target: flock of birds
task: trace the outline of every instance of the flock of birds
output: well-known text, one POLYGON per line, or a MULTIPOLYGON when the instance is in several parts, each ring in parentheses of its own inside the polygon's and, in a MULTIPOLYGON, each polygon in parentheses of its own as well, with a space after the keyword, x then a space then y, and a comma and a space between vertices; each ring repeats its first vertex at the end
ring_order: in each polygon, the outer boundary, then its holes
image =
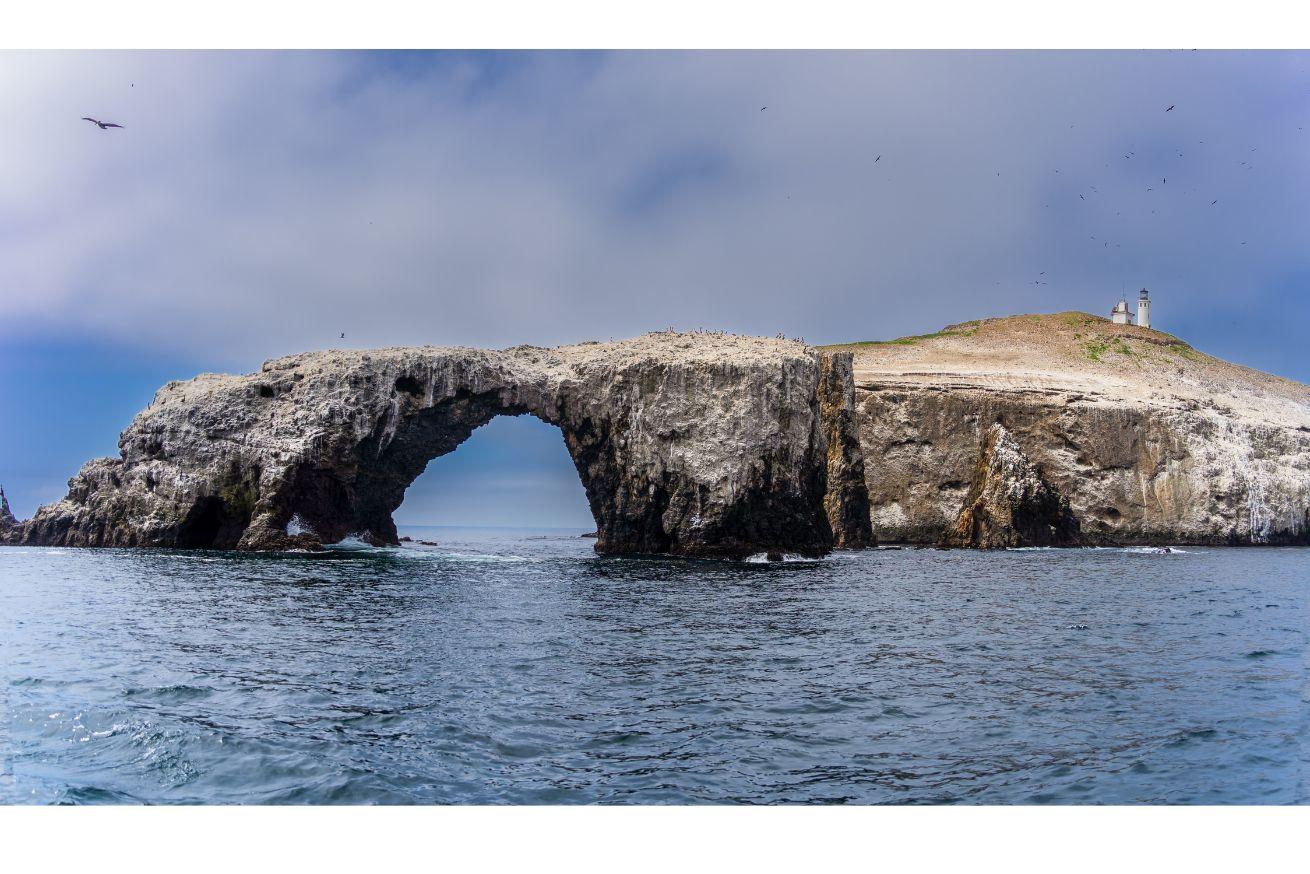
MULTIPOLYGON (((1106 239, 1100 239, 1095 235, 1089 235, 1092 241, 1102 242, 1102 248, 1108 250, 1112 246, 1117 249, 1123 248, 1121 243, 1106 239)), ((1035 286, 1047 286, 1050 282, 1041 278, 1046 276, 1046 271, 1041 271, 1030 283, 1035 286)), ((1132 160, 1137 157, 1136 152, 1131 150, 1121 157, 1125 160, 1132 160)), ((1242 161, 1237 164, 1249 170, 1255 166, 1249 161, 1242 161)), ((1177 104, 1171 104, 1163 109, 1164 114, 1172 112, 1177 108, 1177 104)), ((1168 186, 1168 178, 1165 174, 1160 179, 1160 186, 1168 186)), ((1092 185, 1087 188, 1094 195, 1101 194, 1096 186, 1092 185)), ((1219 201, 1217 197, 1208 202, 1210 207, 1218 206, 1219 201)), ((874 158, 873 163, 879 163, 882 159, 884 154, 877 154, 874 158)), ((1086 202, 1088 198, 1081 191, 1078 195, 1080 200, 1086 202)), ((1184 158, 1183 151, 1175 149, 1178 158, 1184 158)), ((1155 186, 1146 186, 1146 192, 1155 192, 1155 186)), ((760 107, 760 112, 766 111, 770 107, 766 105, 760 107)), ((1123 211, 1115 211, 1116 217, 1122 217, 1123 211)), ((1239 246, 1246 246, 1248 241, 1240 241, 1239 246)), ((1152 215, 1158 214, 1156 209, 1150 209, 1152 215)), ((1050 208, 1050 203, 1043 203, 1044 208, 1050 208)), ((1060 168, 1055 168, 1054 173, 1061 173, 1060 168)), ((1250 148, 1251 153, 1257 152, 1257 148, 1250 148)), ((995 176, 1000 177, 1002 172, 997 171, 995 176)), ((1204 145, 1206 141, 1202 140, 1197 144, 1204 145)), ((1002 283, 998 280, 994 283, 998 286, 1002 283)), ((792 196, 788 195, 786 199, 790 200, 792 196)), ((1298 127, 1299 131, 1304 127, 1298 127)), ((1110 167, 1107 162, 1106 168, 1110 167)), ((1196 192, 1193 188, 1191 193, 1196 192)))
MULTIPOLYGON (((100 130, 117 129, 123 129, 124 125, 91 117, 82 117, 82 119, 97 126, 100 130)), ((1050 284, 1047 280, 1041 279, 1046 275, 1046 271, 1040 271, 1032 282, 1033 286, 1042 286, 1050 284)), ((1133 160, 1137 154, 1131 150, 1121 157, 1125 160, 1133 160)), ((1099 240, 1103 245, 1103 249, 1109 249, 1112 243, 1110 240, 1099 240)), ((1171 104, 1162 111, 1166 113, 1173 112, 1176 108, 1176 104, 1171 104)), ((1253 165, 1248 161, 1243 161, 1238 164, 1252 170, 1253 165)), ((872 162, 876 164, 882 160, 884 154, 877 154, 872 162)), ((1161 175, 1160 186, 1168 185, 1167 176, 1161 175)), ((1095 186, 1089 186, 1089 190, 1095 195, 1100 193, 1095 186)), ((1214 207, 1220 202, 1216 198, 1211 200, 1209 206, 1214 207)), ((1122 244, 1114 241, 1113 245, 1116 249, 1122 248, 1122 244)), ((760 113, 769 109, 768 105, 760 106, 760 113)), ((1086 195, 1080 192, 1078 196, 1083 201, 1087 200, 1086 195)), ((1145 191, 1150 192, 1154 191, 1154 186, 1148 186, 1145 191)), ((1178 157, 1183 158, 1183 152, 1178 149, 1178 157)), ((1092 241, 1098 241, 1096 235, 1091 235, 1092 241)), ((1116 211, 1115 216, 1122 216, 1122 211, 1116 211)), ((1241 241, 1240 245, 1246 246, 1248 241, 1241 241)), ((340 339, 345 339, 345 333, 340 333, 340 339)), ((1251 153, 1257 152, 1257 148, 1251 148, 1251 153)), ((1061 173, 1060 169, 1056 168, 1054 173, 1061 173)), ((1047 203, 1043 206, 1048 209, 1051 205, 1047 203)), ((1156 210, 1152 208, 1151 213, 1156 214, 1156 210)), ((997 171, 996 175, 1001 177, 1001 173, 997 171)), ((995 284, 999 286, 1001 284, 998 280, 995 284)), ((1204 145, 1204 141, 1200 141, 1200 145, 1204 145)))
MULTIPOLYGON (((1101 241, 1103 249, 1109 249, 1112 243, 1110 240, 1098 240, 1097 235, 1089 235, 1092 241, 1101 241)), ((1036 286, 1042 286, 1050 283, 1041 279, 1040 277, 1045 275, 1045 271, 1038 274, 1038 278, 1033 280, 1032 284, 1036 286)), ((1132 160, 1136 158, 1136 152, 1130 149, 1126 154, 1122 155, 1122 160, 1132 160)), ((1165 113, 1173 112, 1176 108, 1176 104, 1171 104, 1162 111, 1165 113)), ((1093 196, 1100 193, 1094 184, 1088 187, 1093 196)), ((1160 183, 1161 186, 1167 185, 1168 181, 1167 176, 1162 175, 1160 183)), ((1218 197, 1209 202, 1211 207, 1218 205, 1218 197)), ((1183 151, 1175 149, 1178 158, 1184 158, 1183 151)), ((1145 191, 1149 193, 1155 190, 1154 186, 1146 186, 1145 191)), ((1079 199, 1083 201, 1087 200, 1086 194, 1079 193, 1079 199)), ((1113 246, 1117 249, 1122 248, 1122 244, 1118 242, 1113 242, 1113 246)), ((1250 169, 1249 162, 1240 162, 1239 166, 1246 166, 1250 169)), ((1115 214, 1118 218, 1122 216, 1122 211, 1116 211, 1115 214)), ((1156 208, 1149 211, 1153 215, 1157 214, 1156 208)), ((1061 173, 1060 169, 1055 168, 1054 173, 1061 173)), ((1043 208, 1049 208, 1050 204, 1046 203, 1043 208)), ((1246 245, 1245 240, 1239 245, 1246 245)), ((1203 139, 1199 144, 1204 145, 1203 139)), ((1252 152, 1257 151, 1253 147, 1252 152)), ((1104 165, 1108 168, 1109 164, 1104 165)), ((1000 176, 999 171, 996 175, 1000 176)), ((996 284, 1000 284, 999 280, 996 284)), ((1075 126, 1071 124, 1070 127, 1075 126)))
MULTIPOLYGON (((1090 240, 1101 242, 1103 249, 1122 249, 1122 244, 1109 239, 1099 238, 1095 235, 1090 235, 1090 240)), ((1046 275, 1046 271, 1041 271, 1030 283, 1035 286, 1044 286, 1050 283, 1042 278, 1046 275)), ((1255 165, 1248 160, 1237 162, 1237 166, 1251 170, 1255 165)), ((1137 158, 1137 153, 1131 150, 1121 156, 1125 160, 1133 160, 1137 158)), ((1101 193, 1094 184, 1086 187, 1093 197, 1101 193)), ((1164 114, 1172 112, 1177 108, 1177 104, 1171 104, 1163 109, 1164 114)), ((1168 185, 1168 175, 1161 175, 1159 185, 1163 187, 1168 185)), ((1213 198, 1209 203, 1210 208, 1219 205, 1219 198, 1213 198)), ((1085 202, 1089 199, 1087 194, 1079 192, 1078 196, 1080 200, 1085 202)), ((1153 185, 1149 185, 1144 188, 1147 193, 1154 192, 1157 188, 1153 185)), ((1179 159, 1184 158, 1184 151, 1174 148, 1179 159)), ((872 163, 878 163, 882 158, 883 154, 877 154, 872 163)), ((1196 193, 1197 189, 1184 190, 1183 194, 1196 193)), ((1116 217, 1123 217, 1123 210, 1114 212, 1116 217)), ((1157 209, 1150 209, 1150 214, 1154 215, 1158 214, 1157 209)), ((1053 168, 1053 173, 1061 174, 1060 168, 1053 168)), ((1239 246, 1246 246, 1249 241, 1240 241, 1239 246)), ((1049 209, 1052 204, 1044 202, 1043 207, 1049 209)), ((1205 146, 1205 140, 1199 140, 1198 145, 1205 146)), ((1259 149, 1252 147, 1249 153, 1255 153, 1259 149)), ((1297 126, 1298 131, 1304 130, 1304 126, 1297 126)), ((1001 281, 996 281, 994 285, 1001 286, 1001 281)), ((997 171, 995 176, 1000 177, 1002 172, 997 171)), ((762 111, 769 107, 760 107, 762 111)), ((1108 169, 1110 165, 1108 163, 1104 165, 1108 169)), ((1076 125, 1070 124, 1071 129, 1076 125)))

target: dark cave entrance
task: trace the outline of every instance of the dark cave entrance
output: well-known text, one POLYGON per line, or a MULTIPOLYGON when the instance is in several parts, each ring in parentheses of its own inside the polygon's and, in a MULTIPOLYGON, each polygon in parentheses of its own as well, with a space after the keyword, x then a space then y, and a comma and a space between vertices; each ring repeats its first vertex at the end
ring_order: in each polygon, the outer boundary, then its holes
POLYGON ((200 498, 191 508, 178 529, 176 545, 181 548, 210 549, 234 549, 249 522, 250 515, 247 508, 232 506, 220 496, 212 495, 200 498))

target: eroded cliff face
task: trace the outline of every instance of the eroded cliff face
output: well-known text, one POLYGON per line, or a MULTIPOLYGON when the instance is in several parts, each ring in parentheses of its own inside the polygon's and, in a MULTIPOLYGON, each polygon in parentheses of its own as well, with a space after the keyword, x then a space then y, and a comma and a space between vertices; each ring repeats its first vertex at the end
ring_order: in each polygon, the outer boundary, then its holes
POLYGON ((1007 429, 998 422, 989 428, 960 514, 944 533, 940 541, 943 546, 1000 549, 1027 546, 1052 546, 1065 547, 1082 545, 1083 539, 1067 498, 1045 479, 1040 468, 1033 464, 1007 429))
MULTIPOLYGON (((392 513, 429 460, 451 451, 494 416, 532 414, 560 428, 597 522, 597 551, 739 558, 762 551, 820 555, 832 548, 833 534, 825 499, 830 468, 846 491, 860 476, 849 356, 833 361, 798 342, 722 335, 660 333, 616 343, 494 351, 429 347, 307 353, 267 362, 259 373, 240 376, 207 374, 166 385, 121 436, 121 457, 90 461, 70 482, 67 497, 6 532, 8 542, 54 545, 264 549, 311 548, 353 535, 381 545, 398 542, 392 513), (838 400, 821 403, 820 380, 838 400), (830 434, 845 442, 832 458, 830 434)), ((837 512, 844 539, 859 541, 862 526, 837 512)))
POLYGON ((987 320, 949 328, 934 336, 854 347, 859 422, 874 533, 884 541, 938 542, 959 522, 977 481, 976 469, 994 425, 1000 422, 1023 454, 1068 503, 1085 542, 1128 544, 1271 544, 1310 543, 1310 388, 1205 356, 1171 336, 1078 313, 987 320))

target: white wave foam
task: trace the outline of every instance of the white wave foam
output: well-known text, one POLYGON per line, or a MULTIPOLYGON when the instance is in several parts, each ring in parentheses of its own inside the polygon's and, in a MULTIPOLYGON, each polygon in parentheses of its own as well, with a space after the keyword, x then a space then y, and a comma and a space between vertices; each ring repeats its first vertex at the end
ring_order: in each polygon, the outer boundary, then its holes
POLYGON ((326 546, 327 549, 346 550, 390 551, 392 547, 379 547, 365 541, 356 535, 350 535, 335 543, 326 546))
MULTIPOLYGON (((782 557, 782 563, 800 562, 805 563, 817 563, 823 560, 810 558, 794 553, 784 553, 782 557)), ((761 552, 748 556, 742 563, 759 564, 770 563, 766 553, 761 552)))

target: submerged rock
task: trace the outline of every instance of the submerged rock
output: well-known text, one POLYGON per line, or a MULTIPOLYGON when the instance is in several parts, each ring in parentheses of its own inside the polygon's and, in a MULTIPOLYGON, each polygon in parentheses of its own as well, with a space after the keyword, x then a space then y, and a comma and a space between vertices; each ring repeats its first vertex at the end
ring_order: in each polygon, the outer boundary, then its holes
POLYGON ((835 362, 797 341, 671 331, 608 344, 587 343, 550 349, 522 346, 500 351, 433 347, 305 353, 266 362, 260 372, 241 376, 208 374, 164 386, 121 436, 120 457, 91 460, 69 483, 68 495, 5 535, 18 543, 78 546, 153 546, 263 550, 310 548, 354 536, 374 545, 399 543, 392 513, 429 460, 451 451, 494 416, 531 414, 560 428, 597 524, 596 551, 740 558, 766 550, 820 556, 834 545, 830 514, 839 519, 844 543, 861 538, 861 526, 840 506, 825 506, 829 470, 836 470, 843 500, 859 500, 863 490, 851 491, 862 461, 853 425, 853 385, 848 355, 835 362))
POLYGON ((946 546, 990 549, 1029 546, 1075 546, 1083 543, 1078 524, 1071 511, 1068 500, 1046 481, 1005 427, 998 423, 989 430, 974 476, 974 480, 957 520, 943 535, 941 543, 946 546))

